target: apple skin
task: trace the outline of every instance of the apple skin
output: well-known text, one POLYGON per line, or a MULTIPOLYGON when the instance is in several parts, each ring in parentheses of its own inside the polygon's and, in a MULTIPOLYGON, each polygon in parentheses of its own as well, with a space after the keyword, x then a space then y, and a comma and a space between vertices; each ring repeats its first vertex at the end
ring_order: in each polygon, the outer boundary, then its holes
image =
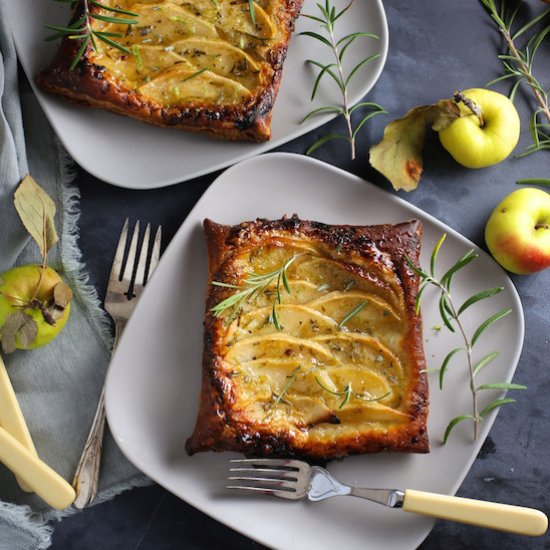
POLYGON ((518 142, 520 133, 520 120, 516 109, 511 101, 505 96, 495 91, 477 88, 463 91, 465 96, 471 99, 480 107, 485 126, 481 127, 480 119, 475 115, 461 102, 459 106, 462 115, 446 128, 438 133, 443 146, 459 164, 469 168, 483 168, 499 163, 511 154, 518 142))
POLYGON ((485 237, 486 243, 491 253, 498 263, 508 271, 518 274, 528 274, 540 271, 550 266, 550 194, 540 189, 532 188, 524 188, 512 192, 499 203, 490 216, 485 229, 485 237))
MULTIPOLYGON (((8 315, 18 311, 17 305, 32 300, 40 279, 41 265, 28 265, 26 266, 16 267, 0 275, 0 327, 4 323, 8 315)), ((57 336, 66 323, 70 312, 70 304, 68 304, 62 315, 53 326, 45 321, 41 311, 36 308, 25 308, 24 312, 34 319, 38 327, 37 336, 29 347, 24 347, 16 340, 17 349, 33 349, 47 344, 57 336)), ((53 295, 53 288, 63 280, 56 271, 50 268, 46 267, 36 298, 42 302, 47 302, 53 295)))

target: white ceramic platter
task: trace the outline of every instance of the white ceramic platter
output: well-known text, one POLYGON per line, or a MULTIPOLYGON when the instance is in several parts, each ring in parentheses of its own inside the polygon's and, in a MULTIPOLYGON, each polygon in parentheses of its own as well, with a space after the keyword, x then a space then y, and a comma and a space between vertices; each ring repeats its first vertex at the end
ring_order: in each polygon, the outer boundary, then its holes
MULTIPOLYGON (((318 503, 283 501, 268 497, 249 497, 226 493, 224 481, 232 453, 206 453, 188 457, 183 447, 194 426, 200 389, 204 298, 207 276, 207 261, 202 226, 205 216, 227 225, 262 217, 272 219, 296 213, 302 218, 335 224, 359 224, 394 223, 416 217, 424 224, 422 265, 429 265, 429 254, 442 233, 449 234, 440 254, 441 269, 445 269, 475 245, 414 206, 346 172, 302 156, 282 153, 260 156, 230 168, 213 183, 184 222, 165 253, 125 331, 108 373, 106 395, 108 420, 115 439, 127 457, 154 480, 184 500, 223 523, 268 546, 287 549, 350 548, 414 549, 432 529, 433 520, 382 507, 359 499, 337 498, 318 503)), ((456 492, 487 435, 496 413, 491 413, 482 424, 480 440, 471 443, 471 426, 464 423, 456 427, 450 442, 443 447, 440 440, 448 420, 471 409, 465 364, 457 360, 450 366, 444 391, 438 390, 435 377, 431 381, 431 410, 429 427, 432 449, 430 455, 384 454, 351 457, 329 464, 329 469, 342 481, 369 487, 412 488, 451 494, 456 492)), ((504 292, 471 308, 464 314, 467 330, 471 332, 492 313, 509 306, 514 312, 488 329, 475 347, 478 358, 498 349, 501 357, 480 373, 480 382, 511 380, 523 343, 523 316, 519 298, 509 278, 488 255, 479 249, 479 258, 456 276, 453 290, 459 301, 487 287, 504 286, 504 292)), ((423 306, 425 350, 429 368, 438 368, 447 352, 461 343, 451 332, 431 328, 440 324, 435 293, 425 292, 423 306)), ((500 395, 482 395, 482 406, 500 395)))
MULTIPOLYGON (((66 149, 85 170, 102 180, 118 186, 137 189, 157 188, 191 179, 220 169, 278 146, 316 128, 331 119, 333 115, 314 117, 300 125, 302 118, 314 108, 340 102, 335 82, 327 78, 314 102, 309 101, 317 70, 304 62, 308 59, 328 62, 332 61, 330 49, 311 37, 297 35, 304 30, 319 30, 319 24, 302 17, 298 19, 285 64, 281 87, 274 109, 272 123, 272 138, 268 143, 259 144, 217 141, 206 137, 166 128, 158 128, 110 113, 73 105, 60 98, 42 92, 34 86, 34 77, 52 60, 57 44, 42 40, 51 32, 44 28, 45 23, 66 26, 70 16, 69 4, 63 4, 50 0, 14 0, 5 2, 20 61, 48 118, 66 149)), ((367 31, 376 34, 381 39, 360 38, 347 50, 345 62, 349 70, 365 57, 378 53, 380 57, 362 68, 350 84, 350 100, 352 104, 363 98, 376 82, 384 65, 388 47, 388 28, 381 0, 361 1, 354 2, 352 7, 338 22, 338 36, 358 31, 367 31)), ((314 0, 305 0, 302 12, 314 14, 318 11, 314 0)), ((335 0, 334 5, 344 7, 348 1, 335 0)))

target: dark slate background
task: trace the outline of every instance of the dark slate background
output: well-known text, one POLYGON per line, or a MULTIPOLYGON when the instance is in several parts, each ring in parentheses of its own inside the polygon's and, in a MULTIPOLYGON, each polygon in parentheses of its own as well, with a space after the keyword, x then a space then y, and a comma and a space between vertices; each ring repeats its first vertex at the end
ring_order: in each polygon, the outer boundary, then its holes
MULTIPOLYGON (((451 96, 455 89, 482 87, 502 71, 497 56, 503 44, 490 19, 478 2, 386 0, 385 5, 390 31, 390 49, 385 71, 367 99, 383 104, 390 115, 374 118, 358 139, 358 159, 352 162, 342 141, 329 144, 316 152, 316 157, 371 181, 392 193, 390 185, 368 166, 368 145, 380 140, 384 125, 413 106, 451 96)), ((503 408, 458 495, 535 507, 549 513, 550 451, 548 397, 550 393, 550 270, 533 276, 513 277, 525 308, 526 340, 514 380, 530 387, 519 395, 517 404, 503 408)), ((56 524, 53 549, 196 549, 223 548, 257 549, 263 547, 221 525, 159 487, 154 486, 130 491, 107 503, 93 507, 56 524)), ((541 152, 523 159, 512 158, 489 169, 473 171, 459 167, 440 146, 436 135, 429 135, 425 155, 425 170, 419 190, 402 196, 484 248, 483 231, 490 212, 503 197, 517 188, 515 181, 520 178, 550 177, 550 152, 541 152)), ((125 216, 163 224, 165 246, 217 173, 161 190, 132 191, 111 187, 80 170, 77 181, 82 193, 80 245, 93 283, 103 296, 118 231, 125 216)), ((420 548, 424 550, 466 548, 550 548, 550 536, 532 539, 446 522, 439 522, 420 548)), ((302 154, 324 132, 343 130, 342 121, 336 121, 278 149, 302 154)), ((533 102, 525 90, 518 95, 517 104, 522 120, 522 136, 517 152, 529 145, 528 114, 533 102)), ((542 76, 550 73, 549 39, 541 47, 536 72, 542 76)), ((530 0, 523 3, 519 19, 526 20, 545 8, 541 2, 530 0)), ((507 87, 496 88, 507 93, 507 87)))

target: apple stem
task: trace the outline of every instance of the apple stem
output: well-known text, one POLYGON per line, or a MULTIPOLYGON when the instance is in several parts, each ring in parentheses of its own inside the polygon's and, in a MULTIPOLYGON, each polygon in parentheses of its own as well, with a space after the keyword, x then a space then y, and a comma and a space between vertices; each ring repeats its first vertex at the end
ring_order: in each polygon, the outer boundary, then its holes
POLYGON ((546 223, 539 223, 535 225, 535 230, 542 229, 550 229, 550 224, 546 223))
POLYGON ((481 109, 479 105, 471 99, 465 96, 462 91, 459 90, 455 92, 453 100, 457 103, 461 102, 476 116, 477 116, 480 122, 480 126, 484 127, 485 123, 483 118, 481 109))

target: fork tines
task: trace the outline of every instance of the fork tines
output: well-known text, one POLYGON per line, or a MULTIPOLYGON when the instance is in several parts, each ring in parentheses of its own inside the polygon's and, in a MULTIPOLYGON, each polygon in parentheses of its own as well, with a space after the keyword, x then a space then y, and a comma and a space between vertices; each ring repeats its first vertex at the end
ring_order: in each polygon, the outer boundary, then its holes
POLYGON ((124 259, 129 229, 129 219, 126 218, 120 237, 112 267, 110 279, 113 282, 119 281, 127 283, 129 291, 137 287, 141 289, 145 284, 158 263, 160 255, 161 233, 161 226, 157 227, 150 256, 148 262, 151 225, 148 223, 145 230, 139 254, 139 258, 136 263, 136 255, 138 251, 138 242, 140 230, 140 221, 138 220, 134 227, 125 262, 124 259))
POLYGON ((306 463, 290 459, 232 459, 231 463, 237 465, 229 470, 232 475, 227 478, 231 484, 227 485, 227 489, 233 489, 271 495, 292 500, 300 499, 306 496, 307 492, 310 474, 310 466, 306 463), (245 482, 239 485, 232 482, 245 482))

